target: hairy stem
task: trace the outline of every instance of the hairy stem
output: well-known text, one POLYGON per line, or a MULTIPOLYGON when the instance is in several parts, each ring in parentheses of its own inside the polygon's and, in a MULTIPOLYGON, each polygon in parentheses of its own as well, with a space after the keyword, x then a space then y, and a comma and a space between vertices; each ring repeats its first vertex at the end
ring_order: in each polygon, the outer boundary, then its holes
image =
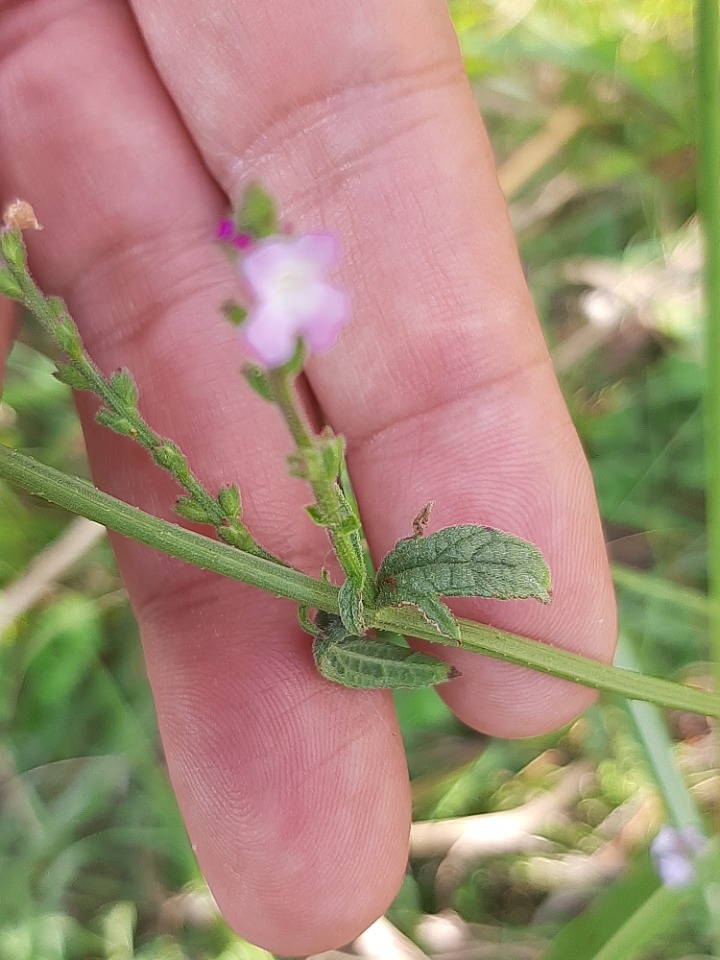
MULTIPOLYGON (((72 374, 70 386, 94 393, 123 427, 119 431, 141 444, 159 466, 171 474, 187 493, 197 513, 195 519, 213 526, 221 540, 244 551, 272 560, 276 559, 258 544, 238 517, 229 517, 217 499, 205 489, 193 473, 185 456, 175 443, 159 435, 146 423, 135 403, 119 390, 111 378, 106 378, 85 351, 77 328, 63 302, 57 298, 46 296, 32 279, 23 254, 22 259, 7 259, 7 267, 19 287, 19 299, 68 357, 72 374)), ((13 239, 24 255, 24 247, 20 231, 9 231, 14 237, 3 236, 4 244, 13 239)), ((65 379, 63 372, 61 367, 58 372, 60 379, 65 379)), ((111 422, 107 424, 113 429, 118 429, 111 422)))
POLYGON ((357 530, 348 532, 344 527, 353 514, 336 478, 330 479, 325 469, 319 468, 316 459, 319 438, 314 436, 301 409, 294 389, 292 376, 281 368, 276 370, 268 370, 266 376, 276 404, 281 411, 297 447, 298 458, 303 461, 307 479, 315 495, 319 512, 341 566, 347 577, 360 587, 366 581, 366 568, 362 550, 362 538, 357 530))
MULTIPOLYGON (((24 455, 0 445, 0 477, 71 512, 88 517, 121 534, 200 567, 260 588, 304 606, 339 614, 338 589, 322 579, 314 579, 266 558, 252 556, 147 514, 98 490, 86 481, 65 475, 24 455)), ((461 647, 575 682, 599 690, 653 703, 668 708, 684 710, 720 718, 720 696, 604 664, 527 638, 461 619, 459 623, 461 647)), ((441 637, 413 607, 383 608, 370 616, 370 626, 453 646, 457 645, 441 637)))

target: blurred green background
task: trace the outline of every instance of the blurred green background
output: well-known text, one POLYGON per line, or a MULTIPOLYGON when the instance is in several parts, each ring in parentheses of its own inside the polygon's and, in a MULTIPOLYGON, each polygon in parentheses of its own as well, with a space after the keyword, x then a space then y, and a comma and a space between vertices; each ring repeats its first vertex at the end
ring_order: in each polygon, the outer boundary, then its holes
MULTIPOLYGON (((692 10, 678 0, 519 0, 515 4, 460 0, 450 4, 476 97, 491 136, 529 281, 563 388, 592 466, 618 587, 623 639, 621 658, 655 674, 709 685, 702 426, 703 348, 700 239, 697 223, 692 10)), ((0 484, 0 585, 13 585, 0 599, 0 960, 126 960, 240 960, 269 956, 235 938, 217 916, 195 864, 166 776, 136 632, 107 543, 88 525, 0 484), (50 575, 35 559, 49 544, 59 544, 60 574, 50 575)), ((716 740, 703 718, 638 711, 605 699, 564 731, 534 741, 496 742, 462 727, 432 692, 411 692, 396 696, 409 758, 416 821, 515 811, 483 834, 482 819, 458 823, 456 848, 442 835, 415 831, 409 874, 388 920, 434 958, 520 960, 598 957, 682 958, 718 956, 720 908, 712 878, 678 893, 661 890, 646 851, 669 806, 717 827, 720 817, 720 774, 716 740)), ((82 440, 67 389, 53 379, 45 341, 28 325, 12 354, 0 415, 0 440, 68 472, 86 473, 82 440)), ((347 952, 369 956, 360 942, 347 952)))

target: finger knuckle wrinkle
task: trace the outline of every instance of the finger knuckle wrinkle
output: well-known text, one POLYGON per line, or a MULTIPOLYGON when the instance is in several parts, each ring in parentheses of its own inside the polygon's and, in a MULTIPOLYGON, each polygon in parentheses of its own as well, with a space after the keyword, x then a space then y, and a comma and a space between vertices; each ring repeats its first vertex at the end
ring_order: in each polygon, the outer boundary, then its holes
POLYGON ((467 82, 455 59, 446 58, 425 62, 411 70, 389 71, 371 81, 349 77, 341 86, 329 90, 324 87, 310 91, 305 97, 296 97, 282 101, 272 115, 255 128, 242 150, 246 163, 242 167, 260 168, 280 155, 294 155, 297 169, 312 169, 312 195, 307 202, 313 202, 318 194, 326 200, 350 178, 358 176, 378 162, 377 157, 434 119, 445 96, 452 95, 457 84, 467 82))

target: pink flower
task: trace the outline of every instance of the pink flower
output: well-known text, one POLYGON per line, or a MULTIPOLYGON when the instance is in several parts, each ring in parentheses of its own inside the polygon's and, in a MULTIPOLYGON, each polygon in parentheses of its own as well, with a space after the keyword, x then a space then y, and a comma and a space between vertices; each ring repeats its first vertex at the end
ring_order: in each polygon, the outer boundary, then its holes
POLYGON ((349 319, 349 297, 343 289, 326 281, 326 273, 339 262, 340 243, 333 234, 316 233, 293 238, 273 237, 259 241, 241 258, 240 267, 254 300, 242 329, 243 338, 256 359, 269 368, 279 367, 292 358, 299 338, 313 351, 322 353, 331 347, 339 332, 349 319))

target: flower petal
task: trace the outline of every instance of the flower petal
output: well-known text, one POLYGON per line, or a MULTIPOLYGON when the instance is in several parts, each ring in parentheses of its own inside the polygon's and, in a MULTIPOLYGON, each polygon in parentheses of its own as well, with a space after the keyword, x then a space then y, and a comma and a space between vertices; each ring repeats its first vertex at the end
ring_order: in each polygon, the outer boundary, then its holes
POLYGON ((341 253, 341 244, 339 238, 336 234, 327 232, 320 232, 306 234, 299 237, 294 244, 297 256, 311 265, 319 272, 324 272, 336 266, 340 259, 341 253))
POLYGON ((304 318, 299 331, 312 351, 319 352, 327 351, 334 343, 340 331, 346 324, 350 317, 350 299, 344 290, 327 284, 318 284, 315 308, 312 316, 304 318))
POLYGON ((678 829, 665 824, 658 832, 651 845, 651 854, 662 882, 668 887, 680 887, 688 885, 692 880, 695 873, 693 861, 695 855, 701 852, 707 843, 707 839, 696 826, 688 825, 678 829))
POLYGON ((267 299, 272 292, 273 282, 280 272, 295 265, 297 261, 297 256, 294 250, 295 243, 290 240, 272 238, 256 244, 241 260, 241 270, 253 294, 260 300, 267 299))
POLYGON ((695 872, 693 865, 689 859, 679 855, 670 855, 665 857, 658 863, 657 867, 662 883, 666 886, 675 888, 682 887, 689 885, 694 878, 695 872))
POLYGON ((704 849, 708 842, 707 837, 696 827, 692 825, 686 825, 678 831, 680 841, 684 851, 697 854, 701 853, 704 849))
POLYGON ((666 856, 675 855, 678 851, 678 831, 674 828, 668 825, 663 825, 659 830, 652 842, 651 847, 651 852, 654 857, 661 858, 666 856))
POLYGON ((292 318, 271 303, 261 303, 251 311, 241 329, 242 337, 254 359, 270 368, 278 367, 290 360, 295 350, 298 333, 292 318))

